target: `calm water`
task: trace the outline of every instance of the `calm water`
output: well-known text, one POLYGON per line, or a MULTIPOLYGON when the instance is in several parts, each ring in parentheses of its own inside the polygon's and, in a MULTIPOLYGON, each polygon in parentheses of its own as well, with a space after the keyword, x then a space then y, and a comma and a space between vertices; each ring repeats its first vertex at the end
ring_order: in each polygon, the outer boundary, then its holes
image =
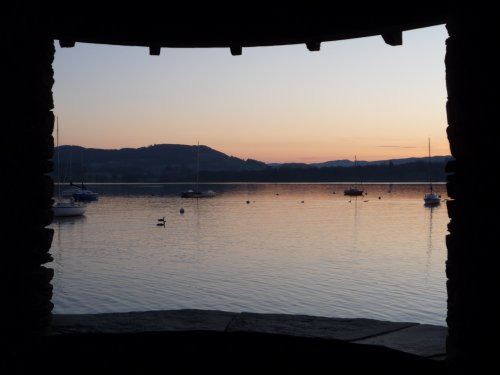
MULTIPOLYGON (((53 256, 55 313, 90 313, 192 308, 243 312, 303 314, 332 317, 359 317, 445 325, 446 307, 445 270, 446 251, 445 242, 448 220, 445 202, 436 208, 424 207, 422 198, 427 186, 418 184, 364 185, 367 196, 349 199, 342 194, 345 184, 226 184, 204 186, 219 193, 216 198, 197 199, 180 199, 180 192, 190 186, 172 184, 88 185, 89 188, 100 193, 99 201, 90 203, 84 217, 58 219, 51 226, 55 231, 52 249, 53 256), (157 219, 165 216, 166 226, 157 226, 157 219), (180 215, 181 206, 186 212, 180 215)), ((436 185, 437 190, 446 198, 445 185, 436 185)))

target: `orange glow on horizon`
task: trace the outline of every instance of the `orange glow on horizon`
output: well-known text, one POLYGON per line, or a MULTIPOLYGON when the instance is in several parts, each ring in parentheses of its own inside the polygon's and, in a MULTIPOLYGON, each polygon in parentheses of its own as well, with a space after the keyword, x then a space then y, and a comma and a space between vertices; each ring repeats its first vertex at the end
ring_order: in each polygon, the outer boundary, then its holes
POLYGON ((343 159, 372 161, 427 156, 427 139, 431 138, 431 153, 435 156, 450 155, 446 131, 446 93, 444 61, 446 30, 444 26, 404 32, 404 46, 389 47, 378 37, 324 43, 320 52, 309 52, 299 45, 268 48, 247 48, 241 56, 233 57, 224 49, 171 49, 165 56, 151 57, 142 48, 93 45, 81 43, 70 49, 56 48, 54 98, 60 125, 60 143, 100 149, 139 148, 154 144, 202 144, 229 155, 266 162, 298 162, 309 163, 343 159))

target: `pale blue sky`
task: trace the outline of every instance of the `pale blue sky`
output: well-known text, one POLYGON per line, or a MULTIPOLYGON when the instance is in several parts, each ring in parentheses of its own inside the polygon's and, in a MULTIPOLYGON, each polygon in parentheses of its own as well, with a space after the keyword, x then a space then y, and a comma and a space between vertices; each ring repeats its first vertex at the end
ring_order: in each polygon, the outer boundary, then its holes
POLYGON ((150 56, 147 47, 106 46, 77 43, 75 47, 62 49, 56 44, 54 97, 55 114, 59 116, 60 144, 77 144, 85 147, 106 148, 139 147, 163 143, 194 144, 198 142, 230 155, 270 162, 314 162, 339 159, 375 160, 427 155, 427 141, 430 136, 433 156, 450 154, 446 133, 445 41, 447 37, 445 25, 403 33, 403 46, 392 47, 385 44, 380 36, 350 40, 323 43, 319 52, 310 52, 304 45, 246 48, 241 56, 231 56, 229 49, 162 49, 160 56, 150 56))

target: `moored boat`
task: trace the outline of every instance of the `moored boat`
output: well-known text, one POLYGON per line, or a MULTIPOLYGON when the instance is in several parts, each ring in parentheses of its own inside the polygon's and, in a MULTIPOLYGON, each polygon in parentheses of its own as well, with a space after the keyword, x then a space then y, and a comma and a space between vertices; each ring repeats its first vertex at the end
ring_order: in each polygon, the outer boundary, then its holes
POLYGON ((344 190, 344 195, 351 196, 362 196, 363 194, 363 190, 359 189, 356 187, 351 187, 349 188, 344 190))
MULTIPOLYGON (((57 190, 57 198, 55 202, 52 207, 54 217, 59 217, 80 216, 84 214, 86 210, 86 207, 83 203, 75 201, 74 197, 63 197, 60 190, 60 185, 58 185, 57 190)), ((57 151, 57 177, 60 181, 60 165, 59 142, 59 134, 58 117, 56 117, 56 126, 57 151)))
POLYGON ((181 193, 181 198, 201 198, 212 197, 216 196, 216 195, 215 191, 211 190, 204 191, 194 190, 187 190, 181 193))
POLYGON ((84 204, 77 202, 70 198, 69 200, 65 201, 61 200, 56 202, 52 207, 53 213, 55 217, 80 216, 84 214, 86 210, 86 206, 84 204))
MULTIPOLYGON (((355 184, 344 190, 344 195, 351 196, 362 196, 364 192, 363 190, 358 188, 356 184, 355 184)), ((354 162, 354 168, 358 167, 357 166, 357 159, 355 155, 354 162)))
POLYGON ((424 195, 424 205, 429 206, 435 206, 440 205, 441 199, 441 195, 435 192, 434 192, 431 175, 431 160, 430 143, 430 139, 429 137, 428 146, 428 157, 429 179, 429 192, 424 195))
POLYGON ((441 195, 436 193, 432 191, 430 193, 426 193, 424 197, 424 204, 427 205, 439 205, 441 201, 441 195))
POLYGON ((63 197, 72 197, 77 201, 94 201, 98 199, 98 193, 92 191, 86 188, 84 184, 82 182, 81 186, 78 186, 72 183, 70 183, 70 188, 63 191, 62 194, 63 197))
POLYGON ((195 189, 191 189, 181 192, 181 198, 205 198, 212 197, 216 196, 216 192, 212 190, 203 191, 199 190, 199 150, 200 146, 198 141, 197 150, 196 175, 196 187, 195 189))

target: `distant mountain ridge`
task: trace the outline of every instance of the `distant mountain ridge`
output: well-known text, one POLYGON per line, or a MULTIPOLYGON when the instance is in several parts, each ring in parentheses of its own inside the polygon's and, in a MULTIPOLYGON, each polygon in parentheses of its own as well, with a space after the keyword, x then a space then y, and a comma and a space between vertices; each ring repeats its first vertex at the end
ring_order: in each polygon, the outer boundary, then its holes
MULTIPOLYGON (((105 149, 85 148, 80 146, 61 146, 54 152, 54 157, 60 156, 60 181, 68 182, 72 181, 101 182, 164 182, 195 181, 197 163, 199 159, 200 181, 274 181, 324 181, 342 180, 351 177, 354 162, 349 160, 336 160, 319 163, 266 163, 252 159, 242 159, 228 155, 204 145, 158 144, 137 148, 105 149), (303 170, 310 170, 306 174, 303 170)), ((366 171, 367 179, 377 181, 380 177, 405 180, 427 180, 424 176, 428 171, 428 158, 410 158, 385 160, 369 162, 357 160, 357 166, 366 171)), ((438 174, 436 181, 443 180, 445 163, 453 158, 449 156, 434 156, 430 160, 438 174)))
POLYGON ((55 151, 55 156, 59 154, 62 170, 66 171, 65 176, 65 181, 89 179, 99 181, 106 180, 155 180, 159 178, 174 179, 184 177, 192 180, 199 160, 199 171, 243 171, 267 168, 265 163, 250 159, 245 160, 228 155, 203 145, 158 144, 139 148, 105 149, 85 148, 80 146, 68 145, 58 147, 60 152, 55 151))
MULTIPOLYGON (((347 159, 343 159, 339 160, 335 160, 318 163, 271 163, 267 165, 277 167, 283 166, 290 167, 314 168, 329 167, 354 167, 355 162, 347 159)), ((417 162, 422 161, 428 161, 428 157, 411 157, 409 158, 393 159, 373 161, 356 160, 356 166, 381 165, 388 165, 392 163, 392 165, 398 165, 417 162)), ((430 158, 430 163, 440 163, 447 162, 453 158, 450 156, 434 156, 430 158)))

